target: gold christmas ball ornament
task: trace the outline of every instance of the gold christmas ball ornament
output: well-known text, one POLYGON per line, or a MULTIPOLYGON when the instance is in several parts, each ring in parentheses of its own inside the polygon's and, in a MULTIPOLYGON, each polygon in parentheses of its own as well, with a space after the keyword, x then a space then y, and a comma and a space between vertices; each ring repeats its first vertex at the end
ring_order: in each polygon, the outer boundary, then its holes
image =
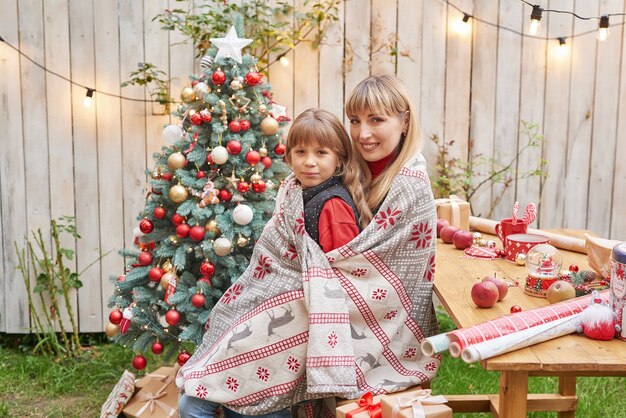
POLYGON ((476 243, 480 240, 482 239, 482 234, 480 232, 476 232, 474 233, 473 234, 473 239, 474 243, 476 243))
POLYGON ((273 135, 277 133, 279 126, 277 120, 273 118, 268 116, 269 117, 266 117, 261 121, 260 128, 263 134, 268 135, 273 135))
POLYGON ((216 255, 221 256, 225 256, 229 254, 232 248, 232 244, 230 240, 224 237, 220 237, 213 242, 213 249, 216 255))
POLYGON ((248 243, 248 238, 241 236, 240 236, 237 241, 237 246, 240 247, 245 247, 248 243))
POLYGON ((487 242, 485 239, 480 239, 477 241, 477 245, 480 247, 485 247, 487 242))
POLYGON ((161 267, 163 270, 167 272, 175 270, 174 269, 174 268, 170 261, 168 259, 161 267))
POLYGON ((161 172, 160 168, 156 167, 152 172, 152 178, 156 180, 161 178, 161 172))
POLYGON ((266 146, 262 146, 258 151, 260 156, 263 157, 267 156, 268 152, 267 148, 264 147, 266 146))
POLYGON ((201 97, 211 92, 209 85, 204 82, 198 82, 193 88, 193 89, 196 94, 197 95, 201 97))
POLYGON ((186 200, 188 196, 188 193, 186 189, 181 185, 175 185, 171 187, 169 191, 169 195, 170 199, 176 203, 180 203, 186 200))
POLYGON ((262 181, 262 176, 258 173, 254 173, 250 178, 250 181, 253 183, 258 183, 261 179, 262 181))
POLYGON ((217 222, 214 220, 210 220, 205 226, 205 230, 210 233, 216 234, 219 233, 219 230, 217 222))
POLYGON ((241 77, 239 76, 232 80, 230 84, 230 88, 233 90, 240 90, 243 86, 243 77, 241 77))
POLYGON ((180 95, 181 99, 184 103, 188 103, 192 102, 196 100, 196 95, 193 88, 189 86, 183 88, 180 95))
POLYGON ((110 339, 116 336, 120 331, 120 327, 121 326, 110 323, 108 324, 107 324, 105 328, 105 332, 106 336, 110 339))
POLYGON ((170 283, 174 282, 177 280, 177 276, 172 272, 168 272, 164 274, 163 274, 160 280, 160 285, 164 288, 166 291, 170 283))
POLYGON ((515 257, 515 261, 517 265, 525 265, 526 259, 526 255, 521 253, 517 253, 515 257))
POLYGON ((186 159, 185 158, 183 154, 179 152, 174 152, 168 157, 167 162, 168 167, 173 171, 184 167, 186 159))

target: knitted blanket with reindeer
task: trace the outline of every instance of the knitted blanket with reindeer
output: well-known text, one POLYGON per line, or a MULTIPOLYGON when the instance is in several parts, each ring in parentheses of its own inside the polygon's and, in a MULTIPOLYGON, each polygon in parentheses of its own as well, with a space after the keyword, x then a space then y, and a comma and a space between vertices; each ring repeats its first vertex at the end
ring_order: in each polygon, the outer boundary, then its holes
POLYGON ((394 180, 389 193, 371 223, 351 242, 326 254, 305 232, 302 191, 294 176, 287 177, 278 194, 275 211, 255 246, 249 267, 239 279, 227 290, 213 309, 202 344, 178 373, 177 385, 186 395, 220 403, 240 413, 258 415, 281 409, 305 400, 334 396, 355 398, 368 391, 378 394, 394 392, 433 379, 441 358, 421 355, 420 341, 438 331, 432 303, 436 240, 436 218, 429 180, 419 160, 415 159, 402 168, 394 180))

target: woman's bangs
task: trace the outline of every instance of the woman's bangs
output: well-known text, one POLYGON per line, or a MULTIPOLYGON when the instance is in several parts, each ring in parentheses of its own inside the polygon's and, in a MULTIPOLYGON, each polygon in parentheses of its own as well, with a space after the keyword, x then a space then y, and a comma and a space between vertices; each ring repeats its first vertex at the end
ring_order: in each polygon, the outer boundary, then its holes
POLYGON ((352 116, 365 111, 374 114, 382 114, 393 115, 399 112, 394 109, 393 103, 387 89, 382 89, 380 85, 373 80, 368 81, 370 82, 363 83, 357 87, 348 100, 345 107, 347 115, 352 116))

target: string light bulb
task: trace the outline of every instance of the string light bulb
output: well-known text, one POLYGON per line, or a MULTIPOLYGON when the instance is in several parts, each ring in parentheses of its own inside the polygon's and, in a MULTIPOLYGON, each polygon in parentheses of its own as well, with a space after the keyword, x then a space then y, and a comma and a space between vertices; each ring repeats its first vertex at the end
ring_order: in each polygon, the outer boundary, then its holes
POLYGON ((528 31, 529 35, 538 35, 541 31, 541 23, 540 23, 542 16, 543 9, 538 5, 534 5, 531 14, 531 19, 528 31))
POLYGON ((610 35, 609 26, 609 17, 608 15, 604 15, 600 17, 599 27, 596 36, 596 38, 600 41, 605 41, 608 37, 610 35))
POLYGON ((93 95, 95 91, 94 89, 88 88, 83 102, 84 106, 85 107, 87 108, 91 106, 93 95))
POLYGON ((463 12, 463 16, 461 20, 454 20, 453 27, 454 30, 457 34, 462 35, 467 35, 470 31, 470 26, 469 19, 472 17, 468 14, 463 12))
POLYGON ((286 56, 286 52, 282 54, 281 54, 278 59, 281 64, 286 67, 287 66, 289 65, 289 60, 286 56))
POLYGON ((557 49, 557 55, 560 57, 564 57, 567 55, 568 51, 568 47, 566 43, 565 37, 561 37, 557 38, 559 45, 557 49))

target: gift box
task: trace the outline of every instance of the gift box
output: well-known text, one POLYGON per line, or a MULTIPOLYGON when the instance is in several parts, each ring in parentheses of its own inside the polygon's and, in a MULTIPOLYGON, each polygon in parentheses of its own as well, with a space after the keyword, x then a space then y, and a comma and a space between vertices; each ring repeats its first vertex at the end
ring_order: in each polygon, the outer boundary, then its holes
POLYGON ((113 418, 118 416, 131 397, 132 397, 135 390, 134 382, 135 376, 127 370, 125 370, 121 377, 111 392, 108 398, 101 408, 100 418, 113 418))
POLYGON ((430 389, 418 389, 416 390, 409 390, 397 393, 382 396, 381 400, 382 418, 453 418, 453 410, 444 404, 447 401, 445 397, 440 395, 432 397, 430 389))
POLYGON ((135 388, 140 389, 146 386, 149 382, 153 380, 157 380, 163 382, 171 376, 175 376, 179 368, 180 367, 161 367, 156 370, 135 381, 135 388))
POLYGON ((382 418, 380 401, 382 396, 373 396, 370 391, 357 400, 337 400, 337 407, 335 411, 336 418, 382 418))
POLYGON ((122 411, 127 418, 169 418, 178 417, 178 393, 175 384, 176 367, 160 368, 152 374, 145 377, 138 383, 142 386, 130 400, 122 411), (171 369, 171 374, 167 375, 165 379, 160 378, 161 374, 156 372, 165 371, 161 369, 171 369))
POLYGON ((450 224, 463 230, 469 230, 470 204, 462 199, 455 195, 451 195, 447 198, 435 199, 435 203, 437 212, 437 218, 447 220, 450 224))

